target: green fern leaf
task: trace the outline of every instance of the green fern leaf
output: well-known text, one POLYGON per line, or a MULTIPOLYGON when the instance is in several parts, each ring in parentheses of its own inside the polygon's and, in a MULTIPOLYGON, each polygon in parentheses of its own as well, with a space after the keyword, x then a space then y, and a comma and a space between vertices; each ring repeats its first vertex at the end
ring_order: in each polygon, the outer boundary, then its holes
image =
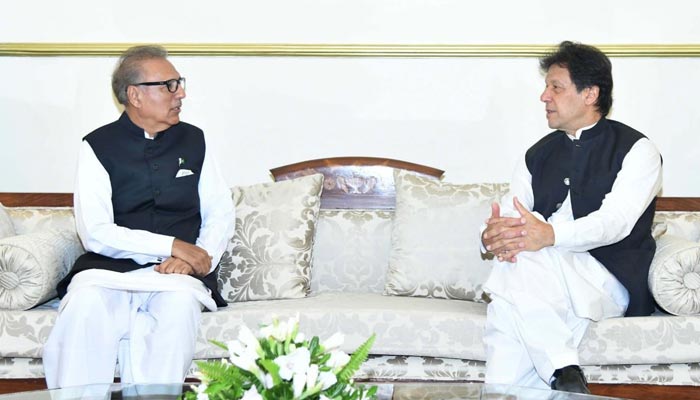
POLYGON ((348 382, 359 369, 364 361, 367 359, 370 350, 376 338, 376 334, 373 334, 370 338, 365 341, 351 356, 348 362, 337 375, 338 380, 342 382, 348 382))

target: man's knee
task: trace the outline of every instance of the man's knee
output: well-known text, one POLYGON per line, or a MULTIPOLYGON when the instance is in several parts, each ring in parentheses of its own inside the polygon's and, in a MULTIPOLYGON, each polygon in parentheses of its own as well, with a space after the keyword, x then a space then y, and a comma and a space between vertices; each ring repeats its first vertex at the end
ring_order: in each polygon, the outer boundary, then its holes
POLYGON ((82 287, 71 293, 71 297, 69 302, 65 306, 62 313, 68 312, 89 318, 89 315, 106 315, 115 310, 110 305, 111 300, 110 298, 113 294, 111 290, 98 287, 82 287))
POLYGON ((157 294, 151 301, 149 308, 150 313, 161 323, 176 325, 186 324, 185 325, 198 323, 201 315, 202 306, 195 296, 187 292, 175 291, 173 292, 162 292, 157 294))

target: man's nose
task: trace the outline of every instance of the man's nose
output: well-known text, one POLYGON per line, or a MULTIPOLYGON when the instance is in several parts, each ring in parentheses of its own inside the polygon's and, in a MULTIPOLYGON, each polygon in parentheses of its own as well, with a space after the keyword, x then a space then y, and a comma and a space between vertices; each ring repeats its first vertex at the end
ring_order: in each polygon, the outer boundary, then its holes
POLYGON ((551 100, 551 96, 549 92, 549 89, 544 89, 544 90, 540 96, 540 100, 545 103, 551 100))
POLYGON ((179 85, 178 88, 175 93, 176 98, 181 99, 185 98, 186 96, 186 92, 185 88, 181 85, 179 85))

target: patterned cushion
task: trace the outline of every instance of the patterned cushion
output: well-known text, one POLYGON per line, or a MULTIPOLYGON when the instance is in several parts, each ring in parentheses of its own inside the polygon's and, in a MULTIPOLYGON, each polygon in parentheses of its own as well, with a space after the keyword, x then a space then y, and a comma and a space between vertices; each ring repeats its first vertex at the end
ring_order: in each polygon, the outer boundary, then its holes
POLYGON ((364 292, 383 293, 389 256, 393 211, 373 210, 321 210, 314 243, 311 276, 311 293, 330 291, 364 292))
POLYGON ((502 194, 502 185, 488 184, 471 184, 459 185, 446 183, 397 170, 395 174, 396 194, 396 208, 391 240, 392 246, 385 290, 385 294, 395 295, 431 297, 480 301, 482 294, 482 284, 487 279, 491 269, 490 262, 482 258, 479 246, 479 227, 489 215, 491 203, 498 200, 502 194))
POLYGON ((483 360, 485 354, 482 338, 486 314, 486 305, 482 303, 428 298, 389 296, 373 293, 326 292, 297 299, 243 302, 211 312, 203 313, 194 358, 217 358, 227 355, 226 351, 209 343, 210 339, 225 342, 236 338, 241 325, 245 325, 255 331, 261 323, 268 323, 274 314, 282 320, 298 314, 300 319, 299 329, 307 337, 318 336, 323 340, 338 332, 342 332, 346 338, 340 348, 347 352, 353 351, 374 332, 377 336, 371 350, 372 354, 419 355, 462 358, 483 360))
POLYGON ((651 292, 658 305, 668 312, 675 315, 691 315, 700 314, 700 244, 672 235, 665 235, 657 241, 657 250, 651 265, 648 280, 651 292))
POLYGON ((678 236, 694 242, 700 241, 700 212, 656 212, 654 219, 657 223, 662 222, 666 227, 666 234, 678 236))
POLYGON ((76 232, 74 215, 72 207, 11 207, 6 209, 13 221, 16 230, 16 234, 20 235, 32 232, 49 229, 58 229, 76 232))
POLYGON ((308 294, 310 285, 310 264, 313 240, 320 203, 320 194, 322 189, 323 175, 317 174, 292 180, 232 188, 233 198, 236 209, 236 222, 235 233, 221 259, 219 275, 219 287, 223 297, 230 302, 303 297, 308 294))
POLYGON ((27 310, 56 296, 56 285, 68 272, 79 255, 84 252, 79 240, 75 233, 62 230, 47 230, 38 232, 10 237, 0 240, 0 309, 19 310, 27 310))
POLYGON ((0 239, 16 235, 15 234, 15 230, 12 221, 10 217, 7 213, 1 202, 0 205, 0 239))

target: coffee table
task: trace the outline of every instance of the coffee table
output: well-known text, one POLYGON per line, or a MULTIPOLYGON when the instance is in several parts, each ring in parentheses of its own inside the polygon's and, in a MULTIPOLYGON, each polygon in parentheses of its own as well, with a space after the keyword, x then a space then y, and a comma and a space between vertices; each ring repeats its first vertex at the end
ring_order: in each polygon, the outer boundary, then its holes
MULTIPOLYGON (((378 386, 378 400, 385 400, 564 400, 599 400, 616 398, 585 395, 501 385, 488 385, 480 383, 465 383, 439 382, 433 383, 421 382, 419 383, 367 383, 378 386)), ((4 395, 0 395, 0 400, 133 400, 177 400, 183 391, 188 391, 189 385, 176 384, 166 385, 147 385, 113 384, 111 385, 93 385, 51 390, 24 392, 4 395)))

